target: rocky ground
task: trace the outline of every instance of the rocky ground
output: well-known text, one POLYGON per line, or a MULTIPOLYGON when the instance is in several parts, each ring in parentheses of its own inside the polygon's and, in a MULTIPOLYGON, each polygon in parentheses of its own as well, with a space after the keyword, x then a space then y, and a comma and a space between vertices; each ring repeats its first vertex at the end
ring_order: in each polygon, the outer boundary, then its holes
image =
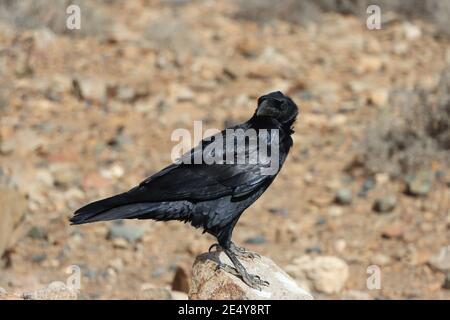
POLYGON ((450 173, 441 158, 431 159, 429 165, 403 179, 388 172, 366 172, 361 154, 369 129, 379 116, 392 108, 390 96, 397 91, 412 90, 434 91, 444 70, 450 66, 450 39, 437 33, 434 26, 420 20, 391 19, 381 30, 368 31, 362 18, 331 13, 323 14, 322 19, 304 26, 275 19, 267 23, 237 18, 238 5, 231 1, 100 1, 91 3, 104 19, 93 16, 88 19, 82 33, 37 27, 21 29, 5 20, 0 20, 0 158, 2 197, 0 251, 4 250, 0 275, 0 287, 9 292, 22 292, 39 289, 54 281, 65 281, 67 266, 78 265, 82 270, 80 299, 137 298, 152 288, 145 298, 166 297, 178 269, 189 270, 196 256, 207 249, 214 239, 179 222, 128 221, 121 223, 101 223, 73 227, 67 222, 74 210, 88 202, 126 190, 171 162, 171 132, 177 128, 193 129, 193 120, 203 120, 204 128, 220 128, 248 119, 254 111, 257 97, 271 90, 280 90, 290 95, 302 107, 294 136, 294 147, 281 173, 266 194, 241 217, 234 234, 235 242, 271 258, 319 299, 450 299, 450 212, 450 173), (371 264, 379 266, 381 273, 380 289, 368 290, 367 283, 371 264))

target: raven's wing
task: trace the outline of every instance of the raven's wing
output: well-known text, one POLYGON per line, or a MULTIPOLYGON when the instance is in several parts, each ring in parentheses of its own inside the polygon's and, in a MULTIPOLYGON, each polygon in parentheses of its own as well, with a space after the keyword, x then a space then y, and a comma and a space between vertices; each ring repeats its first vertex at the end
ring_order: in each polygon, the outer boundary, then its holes
MULTIPOLYGON (((238 144, 233 150, 234 164, 203 162, 199 164, 173 164, 145 180, 133 190, 138 197, 140 201, 174 201, 179 200, 202 201, 228 196, 239 197, 250 193, 271 182, 278 171, 268 174, 266 168, 271 165, 265 158, 262 164, 259 151, 264 143, 267 151, 273 143, 274 136, 266 135, 258 140, 258 144, 252 143, 243 146, 238 144), (237 155, 242 153, 244 161, 238 162, 237 155)), ((226 148, 217 148, 205 153, 205 146, 211 145, 211 141, 216 141, 217 135, 225 136, 223 131, 207 141, 203 141, 203 146, 195 148, 181 158, 183 160, 194 157, 196 153, 202 152, 205 159, 213 157, 224 159, 226 148)))
POLYGON ((244 196, 268 186, 274 179, 286 157, 287 153, 280 150, 278 168, 270 174, 265 170, 272 165, 265 159, 257 158, 256 162, 251 160, 260 155, 261 146, 267 149, 274 144, 273 135, 267 135, 259 140, 257 145, 252 143, 244 146, 238 144, 232 153, 236 164, 225 164, 210 162, 211 158, 218 156, 224 157, 225 147, 211 149, 207 152, 205 146, 210 146, 215 139, 225 136, 223 131, 204 142, 204 145, 195 148, 182 157, 183 161, 201 151, 206 160, 200 164, 187 164, 182 162, 178 164, 173 164, 145 180, 138 186, 128 191, 118 195, 91 203, 77 210, 70 221, 75 224, 86 223, 96 221, 117 219, 147 217, 160 220, 185 219, 189 216, 193 202, 200 202, 225 197, 235 198, 244 196), (238 161, 238 155, 244 155, 244 161, 238 161))

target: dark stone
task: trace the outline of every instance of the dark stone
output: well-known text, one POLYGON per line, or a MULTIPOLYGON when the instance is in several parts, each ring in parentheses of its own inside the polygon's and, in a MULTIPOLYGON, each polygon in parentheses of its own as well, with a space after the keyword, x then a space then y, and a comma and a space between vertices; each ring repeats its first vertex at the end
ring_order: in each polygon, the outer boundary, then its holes
POLYGON ((392 195, 390 195, 377 199, 374 203, 373 208, 376 212, 383 213, 391 212, 395 207, 397 203, 397 201, 396 197, 392 195))
POLYGON ((343 205, 348 205, 352 203, 352 191, 348 189, 339 189, 336 193, 335 199, 336 203, 343 205))
POLYGON ((251 237, 246 239, 245 242, 247 244, 263 244, 267 242, 266 237, 262 235, 258 235, 258 236, 251 237))

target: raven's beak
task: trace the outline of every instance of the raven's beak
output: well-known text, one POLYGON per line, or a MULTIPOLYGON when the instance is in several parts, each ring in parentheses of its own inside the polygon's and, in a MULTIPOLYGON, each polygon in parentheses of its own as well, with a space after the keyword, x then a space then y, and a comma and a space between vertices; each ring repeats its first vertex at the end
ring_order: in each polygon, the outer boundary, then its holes
POLYGON ((267 98, 261 102, 257 110, 256 115, 259 116, 263 116, 276 117, 278 116, 280 111, 277 106, 279 103, 279 101, 275 99, 267 98))

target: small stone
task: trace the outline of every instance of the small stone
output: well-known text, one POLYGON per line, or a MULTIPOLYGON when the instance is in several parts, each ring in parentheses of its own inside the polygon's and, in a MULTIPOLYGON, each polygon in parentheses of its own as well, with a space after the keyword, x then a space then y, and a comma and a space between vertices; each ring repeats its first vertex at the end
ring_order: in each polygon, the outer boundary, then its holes
POLYGON ((376 199, 373 206, 373 210, 380 213, 386 213, 390 212, 395 208, 397 201, 396 197, 392 195, 389 195, 376 199))
POLYGON ((373 300, 369 293, 363 291, 353 290, 349 290, 345 292, 344 292, 341 299, 344 300, 373 300))
POLYGON ((382 67, 383 63, 382 59, 378 56, 372 55, 366 55, 361 57, 356 67, 356 70, 359 74, 373 72, 379 71, 382 67))
POLYGON ((289 214, 287 209, 283 208, 270 208, 269 211, 271 214, 278 215, 284 217, 288 217, 289 214))
POLYGON ((107 91, 108 93, 107 85, 105 81, 97 78, 84 77, 82 78, 78 78, 73 80, 73 86, 75 95, 80 99, 82 99, 91 102, 104 103, 107 99, 107 91))
POLYGON ((405 231, 404 226, 401 222, 395 222, 393 223, 387 225, 387 226, 383 228, 382 232, 382 236, 385 238, 389 239, 398 238, 402 237, 405 231))
POLYGON ((146 300, 172 300, 172 296, 171 291, 167 288, 163 287, 159 287, 152 284, 145 284, 143 285, 142 286, 141 291, 139 295, 139 299, 146 300))
POLYGON ((265 244, 267 241, 264 235, 256 235, 258 236, 251 237, 246 239, 245 242, 247 244, 265 244))
POLYGON ((125 172, 123 168, 120 165, 116 164, 108 168, 102 169, 101 168, 100 173, 104 178, 111 179, 115 179, 119 178, 123 176, 125 172))
POLYGON ((190 299, 188 298, 188 294, 184 292, 175 291, 171 291, 172 300, 186 300, 190 299))
POLYGON ((388 182, 389 182, 390 178, 389 174, 383 173, 379 173, 375 175, 375 181, 377 185, 382 185, 388 182))
POLYGON ((42 240, 46 240, 47 238, 47 232, 44 228, 36 226, 33 226, 29 231, 27 235, 29 237, 33 239, 42 240))
POLYGON ((180 102, 186 102, 191 101, 193 100, 195 96, 193 92, 190 88, 186 87, 179 87, 176 93, 177 101, 180 102))
POLYGON ((310 254, 314 253, 318 254, 322 253, 322 250, 320 246, 312 246, 314 247, 309 247, 305 249, 305 253, 310 254))
POLYGON ((125 86, 122 85, 117 88, 117 92, 116 95, 119 100, 126 102, 133 102, 135 99, 137 95, 137 94, 133 87, 125 86))
POLYGON ((386 89, 381 88, 377 88, 370 91, 368 95, 368 103, 375 106, 380 107, 384 106, 387 104, 389 97, 389 91, 386 89))
POLYGON ((440 249, 436 254, 432 255, 428 262, 432 267, 442 272, 450 272, 450 246, 445 246, 440 249))
POLYGON ((47 255, 43 253, 40 253, 36 254, 32 254, 31 256, 31 260, 36 263, 40 263, 46 260, 47 259, 47 255))
POLYGON ((371 178, 365 180, 358 193, 358 196, 361 197, 365 197, 370 190, 374 188, 375 184, 375 180, 371 178))
POLYGON ((420 38, 422 34, 422 32, 419 26, 416 25, 409 22, 404 22, 403 25, 403 29, 405 36, 408 40, 414 40, 420 38))
POLYGON ((335 199, 336 203, 343 205, 348 205, 352 203, 352 191, 349 189, 340 189, 336 192, 335 199))
POLYGON ((121 238, 129 242, 135 242, 140 239, 141 239, 145 232, 145 229, 142 227, 137 225, 125 224, 120 225, 118 224, 112 224, 109 230, 108 234, 108 238, 111 239, 121 238))
POLYGON ((342 215, 343 213, 343 208, 342 208, 338 206, 332 206, 328 208, 328 215, 330 215, 332 217, 338 217, 342 215))
POLYGON ((370 260, 372 264, 380 266, 385 266, 389 264, 390 264, 391 260, 390 257, 384 254, 381 253, 377 253, 373 255, 370 260))
POLYGON ((345 250, 347 246, 347 244, 345 240, 343 239, 339 239, 334 242, 334 246, 335 250, 339 253, 343 253, 345 250))
POLYGON ((442 286, 442 288, 449 290, 450 290, 450 272, 447 272, 445 277, 444 282, 442 286))
POLYGON ((262 46, 260 42, 253 37, 246 37, 237 43, 236 50, 241 54, 246 57, 255 57, 261 53, 263 47, 262 46))
POLYGON ((431 176, 424 173, 414 177, 408 182, 408 186, 407 190, 410 195, 415 196, 419 196, 423 197, 427 196, 431 188, 432 181, 431 180, 431 176))
POLYGON ((125 239, 121 238, 117 238, 112 240, 114 248, 124 249, 128 247, 128 243, 125 239))
POLYGON ((340 292, 344 287, 349 275, 349 268, 346 262, 336 257, 330 256, 319 256, 317 257, 306 255, 295 259, 286 269, 287 273, 294 277, 299 284, 315 289, 316 291, 328 294, 335 294, 340 292))
POLYGON ((189 278, 190 270, 185 266, 177 266, 175 274, 172 283, 172 290, 182 292, 188 293, 189 289, 190 277, 189 278))

